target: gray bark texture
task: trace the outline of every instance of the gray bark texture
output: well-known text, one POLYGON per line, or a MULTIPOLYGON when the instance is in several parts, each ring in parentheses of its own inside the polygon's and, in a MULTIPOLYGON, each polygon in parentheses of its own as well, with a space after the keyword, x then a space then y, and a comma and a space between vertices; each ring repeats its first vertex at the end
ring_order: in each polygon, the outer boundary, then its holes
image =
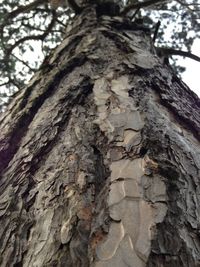
POLYGON ((0 248, 0 267, 65 267, 113 267, 200 267, 200 152, 199 135, 200 125, 199 110, 200 102, 197 96, 175 76, 169 67, 163 64, 157 56, 148 30, 120 17, 99 16, 94 7, 87 7, 67 29, 64 41, 55 50, 31 81, 29 85, 18 93, 10 104, 7 111, 0 119, 0 248))

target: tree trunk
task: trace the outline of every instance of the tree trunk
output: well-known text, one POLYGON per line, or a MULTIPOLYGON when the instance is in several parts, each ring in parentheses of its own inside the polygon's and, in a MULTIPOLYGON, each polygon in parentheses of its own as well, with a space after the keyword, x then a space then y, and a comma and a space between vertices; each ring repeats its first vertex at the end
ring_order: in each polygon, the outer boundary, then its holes
POLYGON ((94 7, 88 7, 82 14, 76 17, 74 22, 67 30, 66 37, 62 43, 46 61, 42 68, 30 82, 29 86, 18 93, 1 119, 0 154, 0 168, 1 172, 0 187, 0 266, 49 267, 57 266, 134 267, 189 267, 200 266, 200 194, 199 171, 200 167, 199 140, 199 99, 176 77, 168 66, 164 66, 156 54, 147 29, 119 17, 97 16, 94 7))

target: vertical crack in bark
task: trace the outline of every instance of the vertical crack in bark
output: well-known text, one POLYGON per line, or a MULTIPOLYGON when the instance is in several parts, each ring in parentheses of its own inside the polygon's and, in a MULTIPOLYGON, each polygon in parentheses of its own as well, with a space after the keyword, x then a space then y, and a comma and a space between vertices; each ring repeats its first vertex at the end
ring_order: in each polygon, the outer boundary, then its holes
POLYGON ((57 115, 62 117, 59 122, 54 125, 57 127, 56 135, 43 146, 41 148, 34 156, 32 160, 31 169, 30 167, 30 172, 33 176, 36 170, 40 165, 45 164, 45 159, 51 151, 55 144, 58 140, 60 132, 65 128, 66 128, 68 123, 70 119, 71 113, 75 105, 83 105, 86 100, 88 96, 92 91, 93 85, 88 77, 87 77, 83 79, 83 80, 78 86, 77 88, 73 88, 73 90, 69 90, 69 92, 63 100, 62 98, 62 110, 60 110, 59 114, 57 115))

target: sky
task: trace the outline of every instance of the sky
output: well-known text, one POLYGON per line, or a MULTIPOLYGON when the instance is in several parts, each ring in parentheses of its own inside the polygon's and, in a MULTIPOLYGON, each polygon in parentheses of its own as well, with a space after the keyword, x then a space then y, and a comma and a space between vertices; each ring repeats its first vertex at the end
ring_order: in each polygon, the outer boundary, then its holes
MULTIPOLYGON (((192 90, 200 97, 200 62, 187 58, 185 58, 179 57, 179 59, 178 63, 183 66, 186 67, 186 71, 182 74, 182 78, 183 80, 190 88, 192 90)), ((192 48, 192 53, 200 57, 200 39, 197 40, 196 39, 192 48)))

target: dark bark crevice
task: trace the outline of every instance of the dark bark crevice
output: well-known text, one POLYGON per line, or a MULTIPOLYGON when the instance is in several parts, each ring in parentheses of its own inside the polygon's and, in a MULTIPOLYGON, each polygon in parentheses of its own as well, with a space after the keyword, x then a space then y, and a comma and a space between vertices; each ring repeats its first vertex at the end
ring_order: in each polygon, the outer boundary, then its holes
MULTIPOLYGON (((1 146, 0 157, 0 172, 5 169, 8 164, 20 146, 20 142, 24 135, 25 135, 29 125, 46 99, 52 95, 55 91, 63 76, 70 72, 75 68, 82 65, 85 61, 85 56, 79 55, 80 57, 76 57, 72 59, 64 69, 59 71, 55 76, 53 81, 51 81, 49 85, 45 86, 46 89, 39 96, 35 98, 33 103, 31 107, 27 110, 25 106, 28 100, 30 93, 27 94, 19 107, 18 111, 20 114, 11 131, 10 128, 10 137, 8 134, 5 140, 3 138, 0 142, 1 146)), ((32 91, 34 89, 31 87, 32 91)))
MULTIPOLYGON (((172 84, 175 85, 171 88, 169 87, 164 90, 163 89, 164 83, 160 84, 160 83, 156 83, 155 79, 152 83, 152 88, 153 88, 159 93, 162 104, 171 110, 176 117, 180 124, 182 124, 187 127, 187 129, 193 133, 198 140, 200 140, 200 136, 199 135, 200 131, 200 127, 199 114, 198 110, 200 107, 200 103, 198 97, 194 94, 183 90, 183 85, 181 88, 178 78, 177 78, 175 82, 172 84), (185 104, 181 102, 184 96, 184 98, 185 104)), ((186 85, 185 88, 187 88, 186 85)))

